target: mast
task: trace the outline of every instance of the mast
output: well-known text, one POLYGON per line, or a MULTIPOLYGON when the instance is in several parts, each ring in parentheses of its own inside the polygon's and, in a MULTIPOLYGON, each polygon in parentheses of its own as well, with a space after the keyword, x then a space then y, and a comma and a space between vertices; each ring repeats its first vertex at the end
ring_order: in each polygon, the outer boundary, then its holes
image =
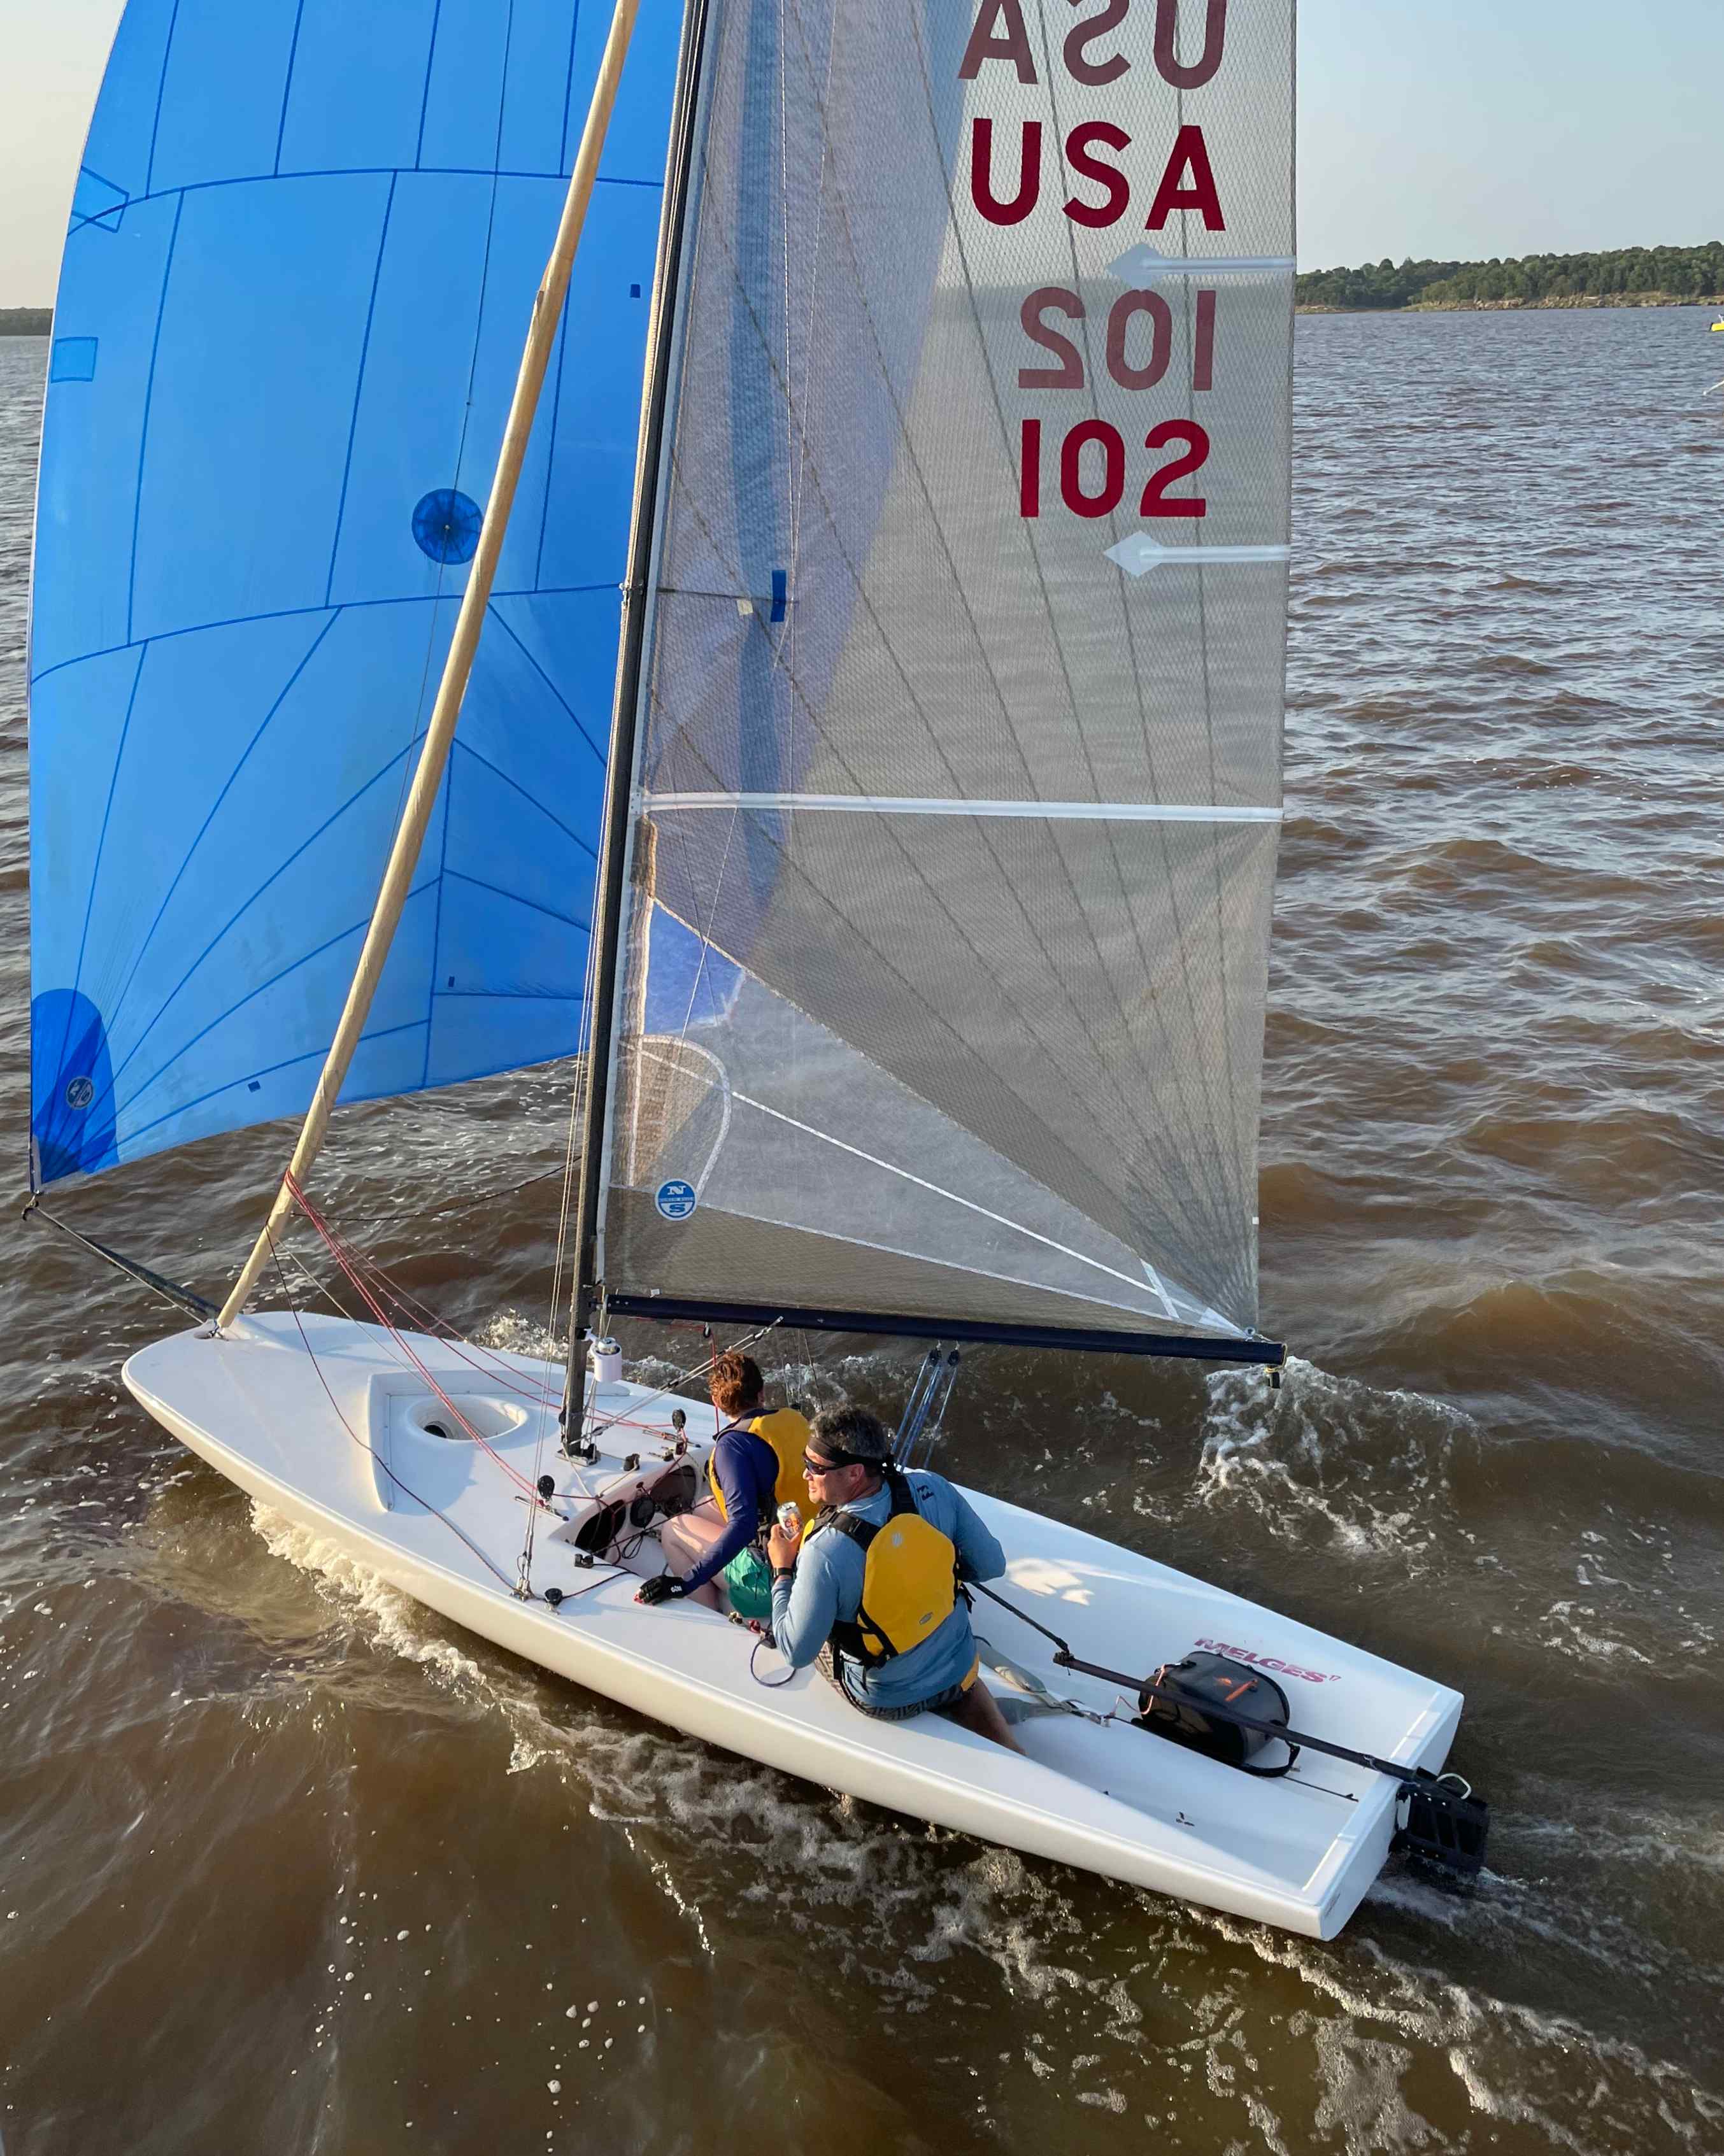
POLYGON ((519 478, 556 336, 640 2, 617 1, 551 256, 538 295, 483 525, 429 727, 347 1002, 289 1166, 265 1225, 216 1322, 219 1331, 231 1324, 244 1307, 294 1201, 293 1192, 311 1168, 364 1029, 406 900, 437 795, 478 645, 519 478))
POLYGON ((565 1441, 578 1442, 584 1407, 585 1338, 598 1284, 594 1276, 615 1049, 615 1012, 627 871, 639 705, 671 372, 672 345, 692 172, 702 62, 706 38, 709 0, 688 0, 672 116, 663 234, 648 354, 648 384, 643 419, 603 819, 594 934, 597 951, 591 1030, 588 1043, 564 1411, 565 1441))

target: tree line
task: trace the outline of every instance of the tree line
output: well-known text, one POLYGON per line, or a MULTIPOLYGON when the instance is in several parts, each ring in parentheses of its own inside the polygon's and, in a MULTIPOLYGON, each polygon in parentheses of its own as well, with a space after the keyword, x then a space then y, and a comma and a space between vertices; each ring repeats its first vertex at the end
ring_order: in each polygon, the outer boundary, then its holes
POLYGON ((1724 241, 1697 246, 1638 248, 1594 253, 1536 255, 1475 263, 1413 259, 1310 272, 1296 280, 1298 305, 1345 310, 1393 310, 1418 305, 1460 306, 1469 303, 1598 298, 1655 294, 1675 299, 1709 300, 1724 294, 1724 241))

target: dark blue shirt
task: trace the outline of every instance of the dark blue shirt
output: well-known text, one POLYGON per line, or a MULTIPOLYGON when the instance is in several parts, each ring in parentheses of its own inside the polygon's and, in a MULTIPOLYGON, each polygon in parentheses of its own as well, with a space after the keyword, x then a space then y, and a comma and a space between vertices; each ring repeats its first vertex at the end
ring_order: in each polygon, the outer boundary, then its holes
POLYGON ((773 1510, 780 1466, 776 1454, 765 1440, 741 1425, 733 1425, 719 1434, 713 1456, 713 1469, 725 1502, 726 1531, 693 1570, 683 1576, 683 1585, 691 1590, 707 1584, 757 1537, 763 1513, 773 1510))

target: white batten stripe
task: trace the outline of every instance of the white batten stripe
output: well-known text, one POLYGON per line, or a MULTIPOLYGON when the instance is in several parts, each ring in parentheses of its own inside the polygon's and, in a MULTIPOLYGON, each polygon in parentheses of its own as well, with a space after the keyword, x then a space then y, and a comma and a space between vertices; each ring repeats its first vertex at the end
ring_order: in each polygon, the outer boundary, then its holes
POLYGON ((785 810, 1084 822, 1165 822, 1230 824, 1277 824, 1284 815, 1280 807, 1223 807, 1199 804, 1019 802, 795 793, 713 793, 640 794, 636 809, 644 814, 699 809, 785 810))
POLYGON ((1172 257, 1141 242, 1107 264, 1109 273, 1121 281, 1146 285, 1160 277, 1200 277, 1240 275, 1288 275, 1297 270, 1294 258, 1243 257, 1172 257))
POLYGON ((1216 567, 1231 564, 1285 563, 1290 560, 1290 547, 1284 545, 1169 547, 1138 531, 1104 550, 1104 557, 1133 577, 1141 577, 1156 567, 1179 566, 1216 567))

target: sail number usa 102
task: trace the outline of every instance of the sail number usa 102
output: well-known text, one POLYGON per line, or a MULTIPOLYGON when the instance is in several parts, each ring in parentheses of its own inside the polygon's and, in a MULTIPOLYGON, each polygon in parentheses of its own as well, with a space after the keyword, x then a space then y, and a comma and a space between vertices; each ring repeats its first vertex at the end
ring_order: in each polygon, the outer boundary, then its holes
MULTIPOLYGON (((1045 187, 1066 187, 1058 210, 1073 227, 1160 234, 1176 212, 1191 212, 1210 234, 1227 231, 1222 198, 1201 124, 1178 124, 1170 143, 1145 144, 1110 119, 1078 118, 1051 145, 1043 120, 973 113, 967 131, 970 200, 976 213, 992 227, 1021 224, 1041 207, 1045 187), (1142 225, 1132 214, 1150 188, 1142 225)), ((1018 390, 1055 398, 1096 388, 1095 373, 1128 393, 1151 390, 1169 377, 1176 349, 1190 351, 1190 391, 1200 396, 1214 388, 1219 295, 1197 284, 1174 257, 1178 281, 1174 298, 1146 285, 1122 291, 1095 320, 1095 305, 1068 285, 1042 284, 1024 295, 1019 321, 1030 348, 1016 375, 1018 390)), ((1076 517, 1100 519, 1128 505, 1144 520, 1198 521, 1209 506, 1196 483, 1212 454, 1209 432, 1195 417, 1165 419, 1136 436, 1099 417, 1066 422, 1053 405, 1047 413, 1020 418, 1019 515, 1035 519, 1056 501, 1076 517)), ((1042 67, 1051 66, 1072 97, 1121 80, 1135 64, 1121 39, 1134 13, 1153 16, 1153 68, 1164 82, 1184 92, 1202 87, 1218 74, 1226 54, 1227 0, 1207 0, 1186 12, 1202 19, 1201 50, 1181 52, 1178 0, 1070 0, 1078 13, 1058 47, 1032 37, 1026 13, 1038 0, 980 0, 959 72, 980 96, 996 84, 1006 100, 1020 87, 1042 87, 1042 67)))

